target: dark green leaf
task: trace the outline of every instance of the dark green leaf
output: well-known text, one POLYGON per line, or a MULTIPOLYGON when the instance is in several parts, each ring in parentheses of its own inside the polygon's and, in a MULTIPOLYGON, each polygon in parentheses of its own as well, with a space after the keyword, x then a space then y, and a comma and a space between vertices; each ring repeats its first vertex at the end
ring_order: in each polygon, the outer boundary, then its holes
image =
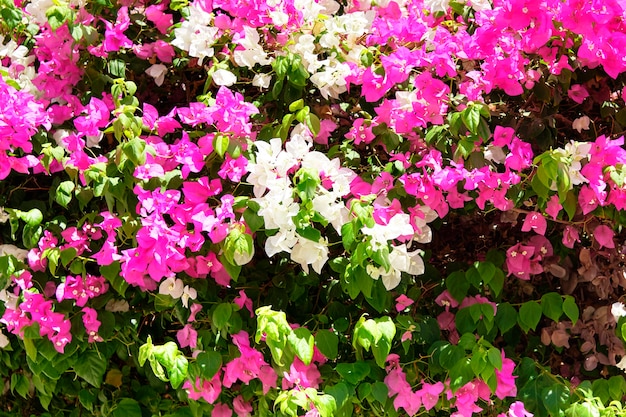
POLYGON ((83 353, 75 364, 74 369, 77 375, 98 389, 103 381, 107 366, 108 360, 100 353, 90 350, 83 353))
POLYGON ((550 292, 545 294, 541 297, 541 305, 543 314, 554 321, 558 322, 563 312, 563 299, 560 294, 554 292, 550 292))
POLYGON ((336 359, 338 352, 338 336, 333 333, 332 331, 323 329, 318 331, 315 336, 315 343, 318 348, 323 355, 327 358, 331 360, 336 359))
POLYGON ((370 366, 365 362, 357 362, 353 363, 339 363, 336 368, 336 370, 343 379, 349 383, 356 386, 360 382, 368 376, 370 372, 370 366))

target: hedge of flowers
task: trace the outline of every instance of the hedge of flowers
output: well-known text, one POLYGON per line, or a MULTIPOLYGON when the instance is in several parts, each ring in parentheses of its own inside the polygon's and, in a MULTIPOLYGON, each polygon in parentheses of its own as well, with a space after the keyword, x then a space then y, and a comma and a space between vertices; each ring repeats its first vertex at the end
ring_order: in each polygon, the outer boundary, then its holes
POLYGON ((621 1, 545 0, 351 0, 136 0, 0 0, 0 377, 0 414, 63 416, 374 416, 427 415, 530 417, 592 417, 624 415, 626 308, 621 302, 626 286, 626 152, 622 134, 626 127, 626 7, 621 1))

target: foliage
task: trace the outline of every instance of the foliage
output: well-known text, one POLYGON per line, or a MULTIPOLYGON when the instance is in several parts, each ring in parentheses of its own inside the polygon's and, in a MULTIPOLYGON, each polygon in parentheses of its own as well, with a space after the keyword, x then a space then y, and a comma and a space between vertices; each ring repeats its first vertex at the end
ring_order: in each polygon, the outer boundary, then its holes
POLYGON ((281 0, 43 1, 0 1, 0 353, 1 415, 92 416, 329 416, 469 415, 592 417, 624 415, 626 308, 620 301, 626 284, 624 225, 626 221, 625 79, 626 13, 621 2, 564 0, 388 1, 281 0))

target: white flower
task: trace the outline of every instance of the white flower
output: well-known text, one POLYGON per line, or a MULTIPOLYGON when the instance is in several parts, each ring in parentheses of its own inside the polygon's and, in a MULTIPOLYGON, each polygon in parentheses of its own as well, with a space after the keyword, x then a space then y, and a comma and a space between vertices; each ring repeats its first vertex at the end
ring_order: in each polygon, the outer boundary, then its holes
POLYGON ((320 275, 322 268, 328 259, 328 243, 323 240, 317 242, 301 237, 293 248, 291 254, 291 259, 296 262, 300 263, 305 272, 308 274, 309 270, 308 265, 312 265, 313 269, 320 275))
POLYGON ((626 355, 621 358, 621 359, 616 365, 617 367, 623 371, 626 371, 626 355))
POLYGON ((9 340, 5 334, 1 331, 0 332, 0 348, 2 348, 2 349, 6 347, 10 344, 9 340))
POLYGON ((590 118, 587 116, 583 116, 576 119, 572 122, 572 127, 580 133, 584 130, 589 130, 590 126, 590 118))
POLYGON ((169 295, 175 299, 179 299, 183 294, 184 288, 184 284, 182 280, 173 277, 169 277, 162 282, 159 287, 159 294, 165 295, 169 295))
POLYGON ((622 317, 626 316, 626 307, 623 303, 619 302, 617 302, 612 304, 611 311, 611 313, 617 322, 621 316, 622 317))
POLYGON ((145 73, 150 76, 154 79, 157 86, 161 86, 163 84, 165 76, 168 72, 168 68, 162 64, 153 64, 147 69, 146 69, 145 73))
POLYGON ((19 297, 10 292, 6 291, 6 289, 2 289, 4 290, 0 290, 0 301, 4 302, 6 308, 9 309, 16 310, 19 298, 19 297))
POLYGON ((12 255, 20 261, 24 261, 27 257, 28 251, 17 247, 17 246, 9 244, 2 244, 0 247, 0 256, 8 255, 12 255))
POLYGON ((86 136, 86 147, 91 148, 95 148, 93 147, 99 148, 99 144, 102 139, 104 136, 104 132, 100 132, 98 135, 94 136, 86 136))
POLYGON ((478 12, 479 11, 491 10, 492 6, 489 0, 470 0, 471 6, 474 10, 478 12))
POLYGON ((381 277, 383 284, 387 290, 391 290, 398 286, 401 281, 401 271, 398 270, 392 267, 389 272, 385 272, 381 267, 381 277))
POLYGON ((198 62, 200 65, 205 57, 212 57, 214 54, 213 46, 218 38, 219 28, 212 26, 213 15, 208 13, 201 7, 195 4, 190 4, 189 20, 184 21, 179 28, 174 29, 175 38, 171 43, 172 45, 188 52, 190 56, 199 58, 198 62))
POLYGON ((197 297, 197 291, 195 288, 185 285, 181 299, 182 302, 185 308, 188 308, 188 303, 190 299, 195 300, 197 297))
POLYGON ((346 77, 351 74, 351 69, 347 64, 340 62, 337 59, 334 58, 323 61, 324 65, 323 70, 315 73, 310 77, 311 82, 316 85, 322 95, 327 100, 329 97, 336 98, 342 93, 347 91, 346 77))
POLYGON ((376 224, 372 227, 364 227, 361 229, 364 234, 372 237, 371 242, 373 249, 376 250, 381 247, 386 246, 388 241, 391 240, 396 239, 401 236, 413 235, 414 233, 413 227, 410 222, 410 215, 403 213, 398 213, 390 219, 387 225, 376 224))
POLYGON ((430 10, 432 13, 441 12, 446 13, 449 6, 449 0, 425 0, 424 3, 424 7, 430 10))
POLYGON ((221 86, 231 86, 236 83, 237 79, 236 75, 229 71, 225 69, 217 69, 213 74, 213 81, 216 85, 221 86))
POLYGON ((270 237, 266 240, 265 247, 265 251, 268 256, 271 257, 277 253, 281 252, 285 252, 290 253, 292 249, 298 240, 298 236, 296 234, 295 229, 289 229, 285 230, 280 230, 274 235, 270 237))
POLYGON ((270 74, 260 73, 255 75, 252 81, 252 85, 261 89, 265 89, 269 88, 269 87, 272 77, 270 74))
POLYGON ((234 51, 233 58, 237 65, 252 68, 257 64, 264 65, 269 65, 272 61, 259 43, 260 39, 257 29, 246 26, 244 26, 245 37, 233 40, 245 49, 238 49, 234 51))

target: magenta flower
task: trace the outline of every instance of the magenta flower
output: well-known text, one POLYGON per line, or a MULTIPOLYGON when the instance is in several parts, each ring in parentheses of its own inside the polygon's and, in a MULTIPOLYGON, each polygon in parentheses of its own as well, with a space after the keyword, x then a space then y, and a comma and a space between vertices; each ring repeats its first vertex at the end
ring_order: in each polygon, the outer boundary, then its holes
POLYGON ((399 312, 404 310, 410 306, 414 303, 414 300, 408 298, 405 294, 401 294, 400 296, 396 298, 396 310, 399 312))
POLYGON ((440 381, 434 384, 422 382, 422 387, 415 393, 421 397, 421 401, 424 406, 427 410, 431 410, 437 403, 441 394, 444 390, 444 384, 440 381))
POLYGON ((599 225, 594 229, 593 234, 594 240, 599 244, 602 249, 602 247, 611 248, 615 248, 615 244, 613 239, 614 235, 614 231, 606 225, 599 225))
POLYGON ((233 301, 236 305, 238 305, 240 309, 246 308, 250 313, 250 318, 254 317, 253 307, 253 303, 251 299, 247 296, 244 290, 240 290, 239 292, 239 296, 235 297, 233 301))
POLYGON ((188 380, 183 384, 182 388, 186 390, 190 399, 195 400, 203 399, 210 404, 213 404, 217 399, 221 393, 222 387, 220 380, 220 372, 218 371, 210 381, 201 379, 202 378, 197 377, 194 384, 188 380))
POLYGON ((521 229, 522 231, 527 232, 533 230, 540 235, 545 235, 546 230, 547 226, 547 222, 545 218, 541 213, 537 212, 531 212, 526 215, 524 222, 521 229))
POLYGON ((127 6, 123 6, 118 10, 117 19, 115 24, 105 21, 106 30, 105 31, 105 39, 103 43, 103 50, 106 52, 116 52, 123 48, 131 48, 133 45, 132 41, 123 34, 128 29, 130 24, 130 19, 127 6))
POLYGON ((559 213, 563 208, 559 201, 559 197, 557 195, 553 195, 548 202, 545 211, 548 214, 555 220, 557 219, 559 213))
POLYGON ((571 249, 572 249, 575 243, 576 242, 580 242, 579 235, 577 228, 567 225, 564 230, 563 233, 562 243, 567 247, 571 249))
POLYGON ((197 335, 198 337, 197 331, 193 328, 191 324, 186 324, 181 330, 177 331, 176 337, 180 347, 182 348, 186 347, 190 347, 191 349, 195 349, 197 345, 197 335))
POLYGON ((517 393, 517 389, 515 383, 516 376, 513 375, 515 364, 512 360, 506 357, 503 351, 501 352, 502 358, 502 365, 501 369, 495 369, 495 373, 497 381, 496 395, 499 399, 503 399, 506 397, 515 397, 517 393))

